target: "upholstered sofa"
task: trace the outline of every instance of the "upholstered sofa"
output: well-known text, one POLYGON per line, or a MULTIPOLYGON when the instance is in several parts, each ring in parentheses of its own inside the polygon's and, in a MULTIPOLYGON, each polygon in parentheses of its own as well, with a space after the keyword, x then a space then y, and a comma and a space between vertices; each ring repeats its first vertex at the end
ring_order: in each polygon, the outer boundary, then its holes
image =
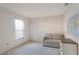
POLYGON ((55 34, 46 34, 43 41, 43 46, 51 47, 56 48, 60 48, 61 43, 62 44, 61 40, 64 39, 63 35, 55 34))

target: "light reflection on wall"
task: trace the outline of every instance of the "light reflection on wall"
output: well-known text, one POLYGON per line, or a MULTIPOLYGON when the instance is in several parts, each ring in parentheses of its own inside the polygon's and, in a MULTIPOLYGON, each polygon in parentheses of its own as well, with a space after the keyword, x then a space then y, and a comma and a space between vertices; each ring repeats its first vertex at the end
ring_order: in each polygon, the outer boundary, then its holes
POLYGON ((68 20, 67 25, 67 29, 68 33, 73 34, 71 35, 79 36, 79 21, 78 14, 71 16, 68 20))

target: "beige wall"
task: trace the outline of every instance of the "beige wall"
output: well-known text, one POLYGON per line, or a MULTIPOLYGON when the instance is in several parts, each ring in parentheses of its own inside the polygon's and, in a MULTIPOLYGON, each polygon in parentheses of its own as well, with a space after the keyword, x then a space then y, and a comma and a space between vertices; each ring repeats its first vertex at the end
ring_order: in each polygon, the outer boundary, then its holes
POLYGON ((52 17, 47 17, 35 19, 30 20, 31 22, 30 21, 31 25, 31 30, 30 35, 31 33, 31 39, 37 41, 43 41, 43 39, 46 33, 56 33, 63 34, 63 16, 56 16, 52 17))
POLYGON ((0 53, 2 53, 20 44, 26 42, 29 38, 29 20, 26 18, 18 14, 12 12, 6 9, 0 7, 0 53), (15 37, 15 31, 14 27, 15 29, 14 24, 14 20, 15 18, 20 19, 24 21, 25 27, 24 33, 25 35, 25 39, 21 40, 16 40, 15 37))

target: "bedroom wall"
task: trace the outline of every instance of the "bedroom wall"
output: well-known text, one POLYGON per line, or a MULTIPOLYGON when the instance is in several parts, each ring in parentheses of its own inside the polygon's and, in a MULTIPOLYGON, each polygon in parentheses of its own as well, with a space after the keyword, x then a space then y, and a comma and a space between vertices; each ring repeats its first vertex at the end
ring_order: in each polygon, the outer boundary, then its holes
POLYGON ((0 7, 0 54, 10 49, 23 43, 27 41, 28 41, 29 37, 29 22, 28 18, 23 17, 23 16, 16 13, 10 11, 6 9, 0 7), (16 40, 15 37, 15 28, 14 21, 15 17, 16 19, 20 19, 24 21, 25 27, 24 33, 25 37, 25 39, 20 40, 16 40))
POLYGON ((33 19, 30 20, 31 26, 31 30, 30 35, 31 33, 31 38, 30 39, 35 41, 42 42, 44 37, 46 33, 54 33, 63 34, 63 16, 54 16, 52 17, 46 17, 33 19))

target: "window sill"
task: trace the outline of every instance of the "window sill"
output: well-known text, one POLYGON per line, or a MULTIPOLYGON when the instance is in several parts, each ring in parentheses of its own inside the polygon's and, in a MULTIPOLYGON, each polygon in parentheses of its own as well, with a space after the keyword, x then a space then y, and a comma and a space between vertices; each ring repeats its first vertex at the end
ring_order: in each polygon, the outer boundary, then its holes
POLYGON ((15 39, 18 40, 24 40, 24 38, 19 38, 21 39, 15 39))

